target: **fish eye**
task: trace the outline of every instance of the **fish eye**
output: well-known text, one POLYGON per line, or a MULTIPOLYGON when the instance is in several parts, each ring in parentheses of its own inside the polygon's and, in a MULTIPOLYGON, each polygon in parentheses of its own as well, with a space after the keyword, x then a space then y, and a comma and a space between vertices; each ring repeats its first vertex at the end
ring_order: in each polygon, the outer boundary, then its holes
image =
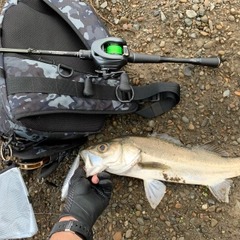
POLYGON ((97 150, 102 153, 106 152, 108 149, 108 145, 104 143, 103 144, 99 144, 97 147, 97 150))

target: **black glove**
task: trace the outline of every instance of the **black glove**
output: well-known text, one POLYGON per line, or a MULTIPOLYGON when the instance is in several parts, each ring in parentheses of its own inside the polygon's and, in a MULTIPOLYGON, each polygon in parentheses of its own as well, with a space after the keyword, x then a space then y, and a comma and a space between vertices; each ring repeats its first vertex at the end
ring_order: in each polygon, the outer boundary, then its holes
POLYGON ((91 180, 86 179, 86 174, 82 167, 76 168, 76 170, 70 181, 70 184, 66 204, 59 218, 66 216, 71 216, 77 219, 80 224, 87 230, 85 231, 90 233, 89 237, 85 235, 84 237, 91 240, 92 232, 92 227, 97 219, 108 205, 110 200, 113 187, 112 183, 109 179, 111 174, 104 172, 98 174, 99 182, 98 184, 94 184, 89 181, 91 180))

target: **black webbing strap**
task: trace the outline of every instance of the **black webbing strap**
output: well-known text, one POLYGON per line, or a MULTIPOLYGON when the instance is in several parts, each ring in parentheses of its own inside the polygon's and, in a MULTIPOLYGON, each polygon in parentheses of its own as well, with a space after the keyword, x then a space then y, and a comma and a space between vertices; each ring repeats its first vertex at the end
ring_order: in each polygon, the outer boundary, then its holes
MULTIPOLYGON (((138 103, 147 102, 154 102, 150 105, 136 112, 137 114, 142 116, 146 118, 152 118, 162 114, 168 111, 176 105, 180 100, 180 86, 176 83, 171 83, 159 82, 144 86, 133 86, 134 94, 133 101, 138 103)), ((19 77, 15 78, 11 78, 6 80, 7 87, 7 91, 8 95, 20 93, 53 93, 61 95, 67 95, 74 96, 80 98, 86 98, 83 93, 84 83, 74 82, 67 79, 59 79, 45 78, 35 77, 37 78, 29 77, 19 77)), ((103 100, 118 100, 115 93, 116 91, 116 87, 110 86, 93 84, 93 89, 94 95, 88 98, 98 99, 103 100)))
POLYGON ((133 100, 139 101, 143 100, 145 102, 153 102, 152 104, 136 112, 137 114, 142 116, 145 118, 152 118, 160 115, 168 111, 180 102, 180 88, 179 84, 175 83, 158 82, 149 85, 136 87, 133 87, 135 96, 133 100))
MULTIPOLYGON (((55 79, 51 78, 33 77, 19 77, 15 78, 11 78, 6 81, 8 95, 19 93, 53 93, 61 95, 65 95, 74 96, 80 98, 86 98, 83 93, 84 87, 84 83, 77 82, 71 81, 68 79, 55 79)), ((108 100, 116 98, 115 95, 115 91, 113 87, 100 85, 92 84, 94 95, 90 98, 98 99, 102 99, 108 100)))

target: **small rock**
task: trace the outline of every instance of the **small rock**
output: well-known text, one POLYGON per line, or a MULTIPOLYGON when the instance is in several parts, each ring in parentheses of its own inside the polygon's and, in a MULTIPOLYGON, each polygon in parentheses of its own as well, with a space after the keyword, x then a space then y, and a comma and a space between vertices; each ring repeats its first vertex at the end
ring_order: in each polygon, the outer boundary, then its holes
POLYGON ((107 1, 104 2, 99 6, 104 9, 105 8, 106 8, 108 3, 107 2, 107 1))
POLYGON ((165 221, 165 223, 169 228, 171 225, 170 221, 165 221))
POLYGON ((234 22, 235 21, 235 17, 231 15, 228 17, 228 19, 229 21, 234 22))
POLYGON ((127 229, 125 236, 128 240, 129 237, 130 239, 132 235, 132 230, 130 228, 128 231, 127 229))
POLYGON ((141 22, 144 20, 144 17, 138 17, 138 21, 141 22))
POLYGON ((197 38, 197 34, 196 33, 192 33, 188 35, 190 36, 188 37, 195 39, 197 38))
POLYGON ((141 212, 140 211, 136 211, 136 215, 138 218, 141 214, 141 212))
POLYGON ((215 227, 218 223, 219 222, 215 219, 211 219, 211 224, 210 225, 211 227, 215 227))
POLYGON ((203 46, 204 42, 201 40, 197 41, 197 44, 196 44, 198 48, 201 48, 203 46))
POLYGON ((176 203, 175 206, 175 208, 180 209, 181 208, 181 204, 180 203, 176 203))
POLYGON ((236 146, 238 145, 238 142, 237 141, 233 141, 232 140, 231 145, 236 146))
POLYGON ((160 13, 159 9, 158 11, 155 11, 153 15, 154 15, 154 17, 158 16, 160 13))
POLYGON ((165 221, 166 221, 166 217, 164 215, 160 215, 160 220, 165 221))
POLYGON ((207 210, 208 208, 208 204, 207 203, 202 205, 202 210, 207 210))
POLYGON ((230 90, 227 90, 223 92, 223 96, 224 98, 229 97, 230 93, 230 90))
POLYGON ((161 11, 160 13, 161 19, 163 22, 166 21, 166 17, 164 13, 161 11))
POLYGON ((178 29, 176 34, 178 35, 176 36, 182 36, 183 33, 181 29, 178 29))
POLYGON ((184 123, 189 123, 189 119, 185 116, 184 117, 183 115, 182 120, 184 123))
POLYGON ((207 42, 205 45, 204 43, 204 48, 207 49, 208 49, 212 48, 215 42, 216 41, 211 41, 207 42))
POLYGON ((186 22, 184 23, 188 26, 191 26, 192 24, 192 20, 190 18, 186 18, 184 21, 186 22))
POLYGON ((192 122, 191 122, 188 127, 189 130, 194 130, 195 128, 195 127, 192 122))
POLYGON ((193 10, 186 10, 186 14, 188 18, 193 18, 197 16, 197 13, 193 10))
POLYGON ((224 55, 225 53, 225 51, 221 50, 219 50, 218 53, 220 55, 224 55))
POLYGON ((131 128, 133 129, 131 130, 133 134, 137 133, 137 129, 134 127, 135 128, 131 128))
POLYGON ((150 127, 146 127, 146 129, 144 129, 148 132, 151 132, 152 130, 152 128, 150 127))
POLYGON ((198 11, 199 7, 199 5, 198 4, 194 4, 193 3, 192 8, 194 11, 198 11))
POLYGON ((204 31, 200 31, 200 34, 203 36, 208 36, 208 33, 204 31))
POLYGON ((148 126, 152 128, 156 127, 154 126, 156 125, 154 120, 150 120, 148 123, 148 126))
POLYGON ((201 21, 207 23, 208 22, 208 18, 205 14, 201 19, 201 21))
POLYGON ((144 225, 144 221, 143 218, 139 217, 138 216, 137 221, 139 224, 140 225, 144 225))
POLYGON ((205 12, 205 9, 204 8, 200 8, 198 12, 198 13, 200 16, 204 16, 205 12))
POLYGON ((184 74, 182 72, 178 72, 178 76, 181 78, 184 78, 184 74))
POLYGON ((147 228, 144 232, 145 236, 146 235, 150 232, 149 231, 147 228))
POLYGON ((128 19, 125 17, 121 17, 118 23, 120 24, 124 24, 128 22, 128 19))
POLYGON ((222 208, 221 207, 217 207, 219 208, 216 208, 216 213, 218 213, 222 212, 222 208))
POLYGON ((133 24, 133 28, 138 31, 139 31, 140 27, 139 24, 133 24))
POLYGON ((192 76, 192 72, 190 68, 189 67, 185 67, 183 70, 183 73, 184 75, 189 77, 192 76))
POLYGON ((237 11, 233 8, 231 8, 230 13, 233 15, 240 15, 240 11, 237 11))
POLYGON ((122 240, 122 232, 119 231, 117 232, 113 235, 113 240, 122 240))
POLYGON ((126 30, 128 29, 128 25, 127 24, 123 24, 123 29, 126 30))
POLYGON ((208 22, 210 30, 212 31, 214 29, 213 24, 213 23, 210 19, 208 22))
POLYGON ((160 44, 161 49, 163 47, 165 47, 165 41, 161 41, 160 44))
POLYGON ((142 211, 142 206, 140 204, 136 204, 136 209, 140 211, 142 211))
POLYGON ((213 205, 211 206, 206 210, 209 212, 215 212, 216 208, 216 207, 217 206, 213 205))
POLYGON ((216 25, 216 29, 219 30, 223 29, 222 28, 222 25, 218 25, 220 24, 216 25))
POLYGON ((209 199, 208 202, 209 204, 214 205, 215 205, 215 200, 211 199, 209 199))
POLYGON ((117 15, 118 11, 116 8, 113 8, 111 11, 113 15, 117 15))

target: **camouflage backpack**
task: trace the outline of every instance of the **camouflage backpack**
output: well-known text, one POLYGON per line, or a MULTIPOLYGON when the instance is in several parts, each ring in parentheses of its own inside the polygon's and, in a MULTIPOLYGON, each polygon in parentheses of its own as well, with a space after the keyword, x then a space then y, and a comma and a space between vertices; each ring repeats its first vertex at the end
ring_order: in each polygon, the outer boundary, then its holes
POLYGON ((164 90, 159 90, 156 86, 132 87, 136 94, 128 101, 123 101, 115 96, 115 91, 123 72, 106 75, 98 74, 96 64, 91 60, 84 60, 79 58, 59 55, 44 55, 19 53, 16 49, 42 49, 58 51, 75 51, 81 49, 90 49, 92 44, 97 40, 111 37, 109 33, 91 6, 86 3, 75 0, 9 0, 4 6, 0 20, 1 28, 1 35, 0 48, 15 48, 16 52, 0 53, 0 134, 2 142, 0 151, 1 157, 5 162, 11 162, 11 156, 17 157, 22 168, 33 169, 42 166, 40 178, 48 176, 71 151, 85 142, 86 136, 100 131, 104 125, 106 114, 118 114, 135 112, 145 117, 154 117, 167 111, 177 104, 179 100, 179 86, 173 83, 164 90), (83 93, 84 88, 90 77, 94 92, 89 96, 83 93), (138 107, 140 101, 154 101, 150 107, 139 111, 138 107))

